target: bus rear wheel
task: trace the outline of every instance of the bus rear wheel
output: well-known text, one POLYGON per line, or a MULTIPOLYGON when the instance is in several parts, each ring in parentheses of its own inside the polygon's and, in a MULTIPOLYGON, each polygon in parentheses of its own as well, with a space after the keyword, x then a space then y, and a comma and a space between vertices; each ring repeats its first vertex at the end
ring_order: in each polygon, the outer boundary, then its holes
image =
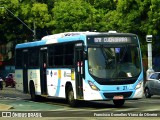
POLYGON ((74 99, 74 92, 71 86, 70 85, 67 91, 67 98, 68 104, 72 107, 76 107, 77 103, 77 100, 74 99))
POLYGON ((116 107, 120 107, 124 105, 125 101, 126 100, 113 100, 113 102, 116 107))
POLYGON ((34 101, 39 101, 40 99, 40 97, 35 94, 35 87, 33 83, 31 83, 30 86, 30 92, 31 100, 34 101))

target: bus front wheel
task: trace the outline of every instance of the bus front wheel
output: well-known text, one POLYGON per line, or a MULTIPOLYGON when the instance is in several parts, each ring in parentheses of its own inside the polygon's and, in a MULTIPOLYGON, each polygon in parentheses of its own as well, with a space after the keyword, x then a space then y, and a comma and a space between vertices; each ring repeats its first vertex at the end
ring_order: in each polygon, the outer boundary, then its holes
POLYGON ((113 102, 116 107, 120 107, 124 105, 125 101, 126 100, 113 100, 113 102))
POLYGON ((76 107, 77 103, 77 102, 74 98, 74 92, 71 86, 70 85, 67 91, 67 98, 68 104, 72 107, 76 107))
POLYGON ((151 98, 150 90, 147 88, 145 88, 144 92, 145 94, 146 99, 147 98, 151 98))

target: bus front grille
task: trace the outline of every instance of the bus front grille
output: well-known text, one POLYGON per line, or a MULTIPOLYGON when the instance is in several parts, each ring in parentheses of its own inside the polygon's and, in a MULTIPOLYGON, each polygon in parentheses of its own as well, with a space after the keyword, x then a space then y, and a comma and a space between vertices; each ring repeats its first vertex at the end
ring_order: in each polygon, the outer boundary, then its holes
POLYGON ((104 96, 109 99, 113 99, 114 96, 123 96, 125 98, 123 99, 128 98, 132 95, 132 92, 120 92, 118 93, 103 93, 104 96))

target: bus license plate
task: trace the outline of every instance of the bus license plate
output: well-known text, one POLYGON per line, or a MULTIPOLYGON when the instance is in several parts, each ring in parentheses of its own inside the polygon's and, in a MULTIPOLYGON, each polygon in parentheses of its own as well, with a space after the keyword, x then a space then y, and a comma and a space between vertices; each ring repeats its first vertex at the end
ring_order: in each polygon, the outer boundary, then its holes
POLYGON ((114 96, 113 99, 117 100, 121 99, 125 99, 124 98, 121 94, 120 96, 114 96))

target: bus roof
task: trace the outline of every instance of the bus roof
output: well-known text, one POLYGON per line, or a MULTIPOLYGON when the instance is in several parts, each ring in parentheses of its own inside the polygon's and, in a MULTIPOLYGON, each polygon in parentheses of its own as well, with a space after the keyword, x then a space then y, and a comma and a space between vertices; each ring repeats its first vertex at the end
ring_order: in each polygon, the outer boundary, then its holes
POLYGON ((19 44, 16 45, 16 49, 21 48, 33 47, 38 46, 49 44, 58 43, 64 42, 75 41, 80 40, 84 40, 86 35, 90 35, 93 34, 91 35, 95 34, 99 34, 95 32, 65 32, 67 33, 62 33, 51 35, 44 36, 41 40, 32 42, 28 42, 19 44))
POLYGON ((43 45, 56 43, 67 42, 71 41, 84 40, 86 39, 86 36, 99 35, 111 35, 109 34, 118 35, 133 35, 135 34, 127 33, 118 33, 115 31, 110 31, 108 32, 68 32, 62 33, 51 35, 44 36, 41 40, 32 42, 28 42, 19 44, 16 45, 16 49, 21 48, 33 47, 37 46, 41 46, 43 45))
POLYGON ((86 35, 97 34, 95 33, 99 34, 96 32, 64 32, 66 33, 62 33, 51 35, 45 36, 41 39, 43 40, 47 39, 47 40, 60 38, 74 36, 86 35))

